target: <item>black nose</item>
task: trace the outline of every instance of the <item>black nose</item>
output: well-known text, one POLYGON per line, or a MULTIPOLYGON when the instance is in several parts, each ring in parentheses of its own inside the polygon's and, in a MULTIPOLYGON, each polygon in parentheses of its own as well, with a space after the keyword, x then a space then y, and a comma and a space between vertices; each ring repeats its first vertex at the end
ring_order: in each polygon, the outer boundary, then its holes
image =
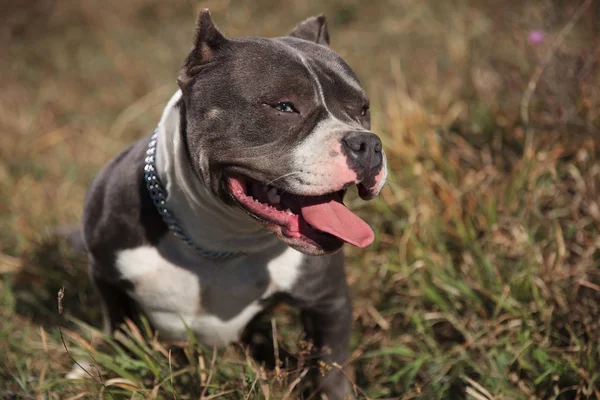
POLYGON ((370 132, 350 132, 342 140, 348 153, 349 157, 359 163, 363 168, 372 169, 379 167, 382 162, 382 143, 378 136, 370 132))

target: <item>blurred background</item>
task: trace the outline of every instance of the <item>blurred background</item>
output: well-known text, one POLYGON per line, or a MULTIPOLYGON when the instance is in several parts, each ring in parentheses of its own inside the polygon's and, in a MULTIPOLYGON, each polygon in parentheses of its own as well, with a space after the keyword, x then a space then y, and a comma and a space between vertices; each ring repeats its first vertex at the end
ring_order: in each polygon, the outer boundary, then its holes
POLYGON ((279 346, 299 355, 275 371, 264 370, 235 347, 216 353, 192 343, 184 349, 186 362, 172 361, 161 343, 141 340, 146 333, 131 328, 129 337, 120 338, 127 353, 96 331, 101 325, 98 301, 88 284, 85 258, 71 250, 61 236, 78 224, 87 187, 101 166, 132 141, 151 132, 174 90, 180 65, 190 49, 196 12, 208 6, 218 27, 228 36, 281 36, 309 15, 326 13, 332 46, 355 70, 372 99, 373 130, 382 137, 390 168, 389 182, 379 199, 369 203, 348 201, 374 228, 377 242, 365 251, 348 249, 348 276, 355 298, 353 358, 358 398, 432 399, 600 399, 600 163, 597 158, 600 135, 600 0, 538 0, 534 1, 436 0, 229 1, 89 0, 76 1, 32 0, 0 4, 0 325, 0 398, 18 399, 115 398, 307 398, 303 346, 294 310, 282 306, 276 317, 279 346), (94 380, 64 381, 72 365, 66 347, 73 357, 95 356, 94 380), (64 286, 63 315, 57 312, 57 291, 64 286))

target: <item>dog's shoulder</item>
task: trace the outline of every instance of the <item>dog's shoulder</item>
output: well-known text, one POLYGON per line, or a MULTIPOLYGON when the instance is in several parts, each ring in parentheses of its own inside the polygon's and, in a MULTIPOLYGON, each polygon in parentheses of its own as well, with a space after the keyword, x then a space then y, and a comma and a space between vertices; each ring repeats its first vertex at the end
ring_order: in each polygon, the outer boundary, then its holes
POLYGON ((150 135, 134 143, 124 150, 106 165, 94 180, 87 195, 83 216, 83 230, 86 247, 89 253, 100 262, 103 258, 111 264, 116 251, 135 247, 146 244, 155 244, 166 233, 168 229, 155 208, 147 192, 144 180, 144 160, 150 135))

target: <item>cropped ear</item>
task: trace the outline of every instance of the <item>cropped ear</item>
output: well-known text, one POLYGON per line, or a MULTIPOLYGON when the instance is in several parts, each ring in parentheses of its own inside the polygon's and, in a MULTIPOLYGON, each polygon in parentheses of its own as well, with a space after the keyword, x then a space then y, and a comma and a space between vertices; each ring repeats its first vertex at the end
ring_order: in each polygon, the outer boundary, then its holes
POLYGON ((327 46, 329 45, 329 36, 327 26, 326 16, 322 14, 320 15, 310 17, 297 25, 288 36, 294 37, 310 41, 327 46))
POLYGON ((228 41, 215 25, 211 18, 210 13, 208 9, 202 9, 199 14, 197 20, 193 47, 184 63, 178 79, 179 86, 183 88, 191 79, 195 74, 196 67, 201 66, 213 60, 217 53, 227 45, 228 41))

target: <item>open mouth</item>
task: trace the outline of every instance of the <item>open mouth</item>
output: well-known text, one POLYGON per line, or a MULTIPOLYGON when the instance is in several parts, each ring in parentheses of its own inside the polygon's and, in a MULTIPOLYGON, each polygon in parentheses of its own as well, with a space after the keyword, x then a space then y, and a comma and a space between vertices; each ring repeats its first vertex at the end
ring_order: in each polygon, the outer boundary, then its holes
POLYGON ((307 196, 288 193, 269 185, 247 178, 229 177, 226 182, 232 195, 243 208, 277 234, 283 240, 293 245, 315 247, 327 252, 339 249, 344 241, 359 247, 365 247, 372 243, 374 235, 368 224, 353 213, 343 203, 345 190, 314 196, 307 196))

